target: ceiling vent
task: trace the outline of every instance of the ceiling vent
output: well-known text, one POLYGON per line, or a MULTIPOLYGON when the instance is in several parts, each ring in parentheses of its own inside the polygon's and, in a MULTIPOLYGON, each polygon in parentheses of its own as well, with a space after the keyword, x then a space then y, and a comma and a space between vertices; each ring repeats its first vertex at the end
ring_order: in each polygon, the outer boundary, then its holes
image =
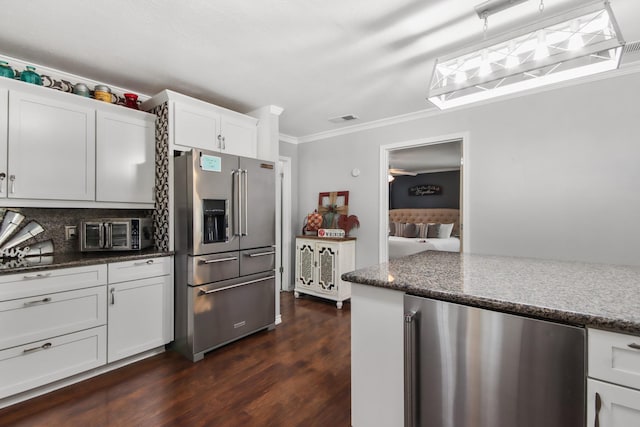
POLYGON ((352 114, 348 114, 342 116, 334 117, 327 120, 333 123, 341 123, 358 119, 359 117, 356 115, 352 114))
POLYGON ((640 41, 636 41, 625 44, 624 49, 623 47, 622 63, 627 64, 636 62, 640 61, 640 41))

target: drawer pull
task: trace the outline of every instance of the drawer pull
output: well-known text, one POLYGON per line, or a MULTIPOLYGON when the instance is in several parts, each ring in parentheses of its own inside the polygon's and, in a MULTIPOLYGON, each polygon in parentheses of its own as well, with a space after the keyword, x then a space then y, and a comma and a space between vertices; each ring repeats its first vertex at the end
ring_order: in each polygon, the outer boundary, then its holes
POLYGON ((45 299, 33 301, 23 303, 25 307, 37 305, 44 304, 51 302, 53 300, 49 297, 46 297, 45 299))
POLYGON ((200 264, 209 264, 223 262, 229 261, 233 261, 237 260, 237 257, 230 257, 226 258, 216 259, 210 260, 206 260, 200 261, 200 264))
POLYGON ((270 252, 265 252, 250 254, 244 254, 246 255, 253 258, 253 257, 257 257, 270 255, 274 255, 275 253, 275 251, 268 251, 270 252))
POLYGON ((52 347, 52 344, 49 342, 42 345, 42 346, 25 349, 23 350, 23 354, 25 354, 32 353, 37 351, 46 350, 52 347))
POLYGON ((110 289, 111 305, 115 305, 115 288, 112 288, 110 289))
POLYGON ((251 284, 257 283, 275 278, 275 276, 270 276, 245 282, 220 288, 213 289, 209 290, 205 290, 199 287, 199 296, 212 294, 218 292, 235 288, 251 284))
POLYGON ((640 344, 634 343, 630 343, 632 344, 628 344, 628 347, 636 350, 640 350, 640 344))
POLYGON ((142 262, 135 262, 134 265, 150 265, 154 263, 154 260, 150 259, 142 262))
POLYGON ((31 275, 26 275, 22 277, 25 279, 33 279, 49 277, 52 274, 50 273, 37 273, 39 274, 31 275))

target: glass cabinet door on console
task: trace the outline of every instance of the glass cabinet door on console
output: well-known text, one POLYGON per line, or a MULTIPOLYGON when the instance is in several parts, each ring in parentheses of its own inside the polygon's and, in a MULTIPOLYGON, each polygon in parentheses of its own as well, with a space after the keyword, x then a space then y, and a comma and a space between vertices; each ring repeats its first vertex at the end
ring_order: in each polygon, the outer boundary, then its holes
POLYGON ((320 238, 307 236, 296 238, 295 291, 296 299, 302 293, 316 296, 336 301, 337 308, 342 308, 343 301, 350 298, 350 283, 342 281, 340 277, 343 273, 355 269, 355 238, 320 238))

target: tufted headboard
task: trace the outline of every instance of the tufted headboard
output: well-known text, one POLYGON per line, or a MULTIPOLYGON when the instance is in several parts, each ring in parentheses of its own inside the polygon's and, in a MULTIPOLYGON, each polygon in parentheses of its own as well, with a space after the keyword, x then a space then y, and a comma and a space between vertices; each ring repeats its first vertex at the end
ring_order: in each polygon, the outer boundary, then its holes
POLYGON ((389 210, 389 222, 412 223, 436 223, 445 224, 454 223, 452 235, 459 235, 460 217, 459 209, 441 208, 405 208, 401 209, 393 209, 389 210))

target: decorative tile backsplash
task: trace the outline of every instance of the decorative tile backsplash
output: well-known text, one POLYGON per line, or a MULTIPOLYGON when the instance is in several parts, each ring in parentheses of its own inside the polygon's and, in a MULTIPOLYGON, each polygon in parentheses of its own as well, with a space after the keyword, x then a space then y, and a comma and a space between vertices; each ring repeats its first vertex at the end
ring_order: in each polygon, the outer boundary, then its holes
POLYGON ((25 221, 36 221, 44 228, 44 232, 24 243, 30 244, 45 241, 51 239, 54 245, 54 253, 58 254, 75 252, 79 252, 79 239, 65 241, 65 226, 69 226, 74 225, 79 227, 81 221, 102 218, 148 217, 152 216, 154 210, 136 209, 69 209, 47 208, 1 208, 0 213, 1 217, 5 210, 9 210, 19 212, 25 216, 25 221))
POLYGON ((155 208, 153 216, 154 230, 154 241, 156 250, 169 251, 169 238, 168 234, 169 226, 169 161, 170 157, 169 148, 169 137, 168 124, 169 120, 168 109, 168 103, 166 102, 153 108, 150 112, 158 117, 156 124, 156 156, 155 179, 155 208))

